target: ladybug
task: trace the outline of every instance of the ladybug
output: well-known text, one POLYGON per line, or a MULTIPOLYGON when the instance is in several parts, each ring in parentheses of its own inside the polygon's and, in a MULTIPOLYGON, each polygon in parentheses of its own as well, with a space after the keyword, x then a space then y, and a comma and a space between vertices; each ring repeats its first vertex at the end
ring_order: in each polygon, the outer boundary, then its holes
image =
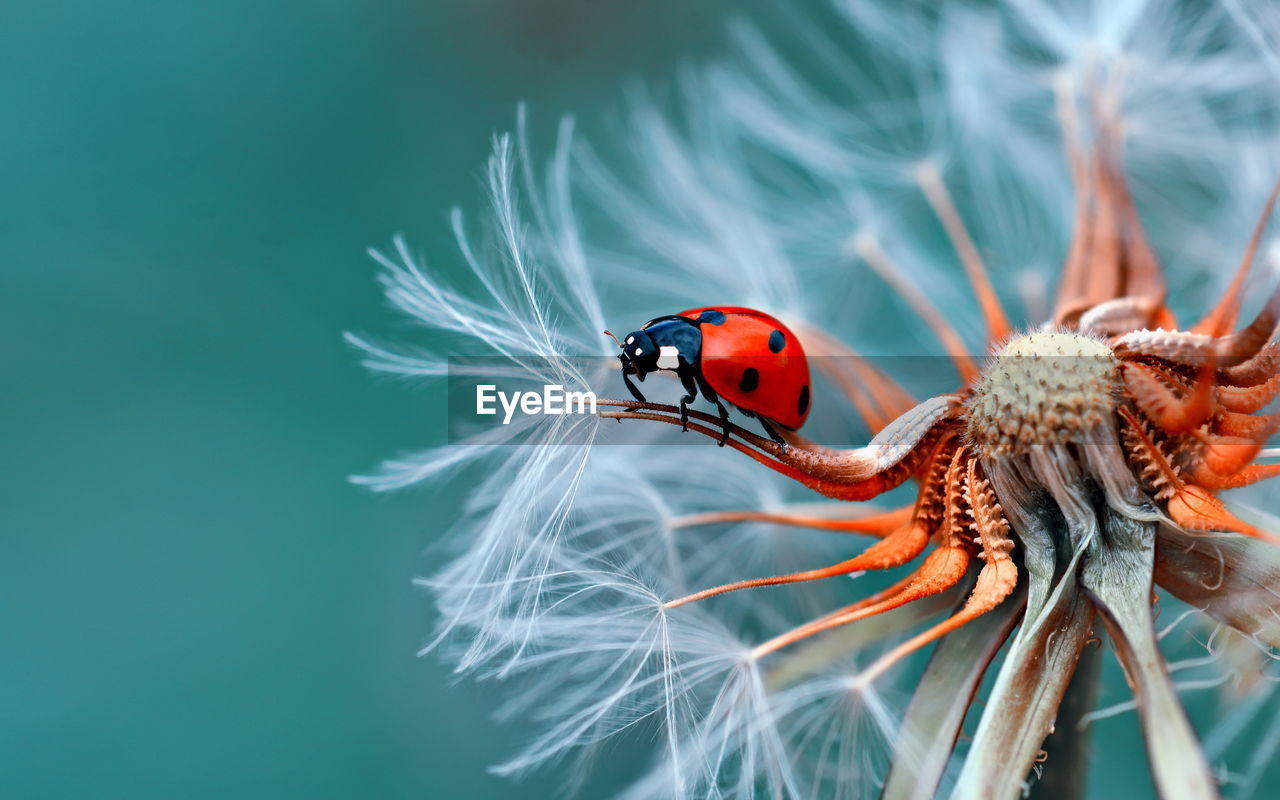
POLYGON ((777 443, 786 444, 773 425, 792 430, 800 429, 809 413, 811 392, 807 360, 798 338, 774 317, 750 308, 717 306, 699 308, 653 319, 620 341, 623 380, 631 394, 640 402, 648 402, 631 380, 633 375, 642 382, 649 373, 662 370, 676 373, 686 393, 680 402, 682 427, 687 431, 688 417, 687 405, 699 395, 716 404, 724 431, 719 444, 723 446, 729 438, 728 412, 722 399, 737 407, 744 414, 759 419, 766 433, 777 443))

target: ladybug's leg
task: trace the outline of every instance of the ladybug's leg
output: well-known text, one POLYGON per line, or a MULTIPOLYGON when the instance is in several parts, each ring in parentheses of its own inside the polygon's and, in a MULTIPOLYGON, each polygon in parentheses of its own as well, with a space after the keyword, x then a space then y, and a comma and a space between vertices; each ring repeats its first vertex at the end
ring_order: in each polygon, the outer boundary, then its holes
MULTIPOLYGON (((623 380, 626 387, 635 399, 642 403, 647 403, 648 401, 638 388, 633 383, 628 373, 624 371, 622 374, 623 380)), ((635 407, 626 410, 633 412, 638 411, 635 407)), ((621 418, 618 422, 621 423, 621 418)))
POLYGON ((722 425, 722 435, 718 444, 721 448, 725 446, 730 436, 731 425, 728 414, 728 410, 724 403, 718 397, 713 401, 716 403, 719 413, 720 421, 722 425))
POLYGON ((716 404, 722 428, 722 435, 718 445, 724 447, 728 441, 732 425, 729 420, 728 409, 718 395, 707 383, 700 372, 693 372, 692 376, 696 382, 697 387, 706 399, 716 404))
POLYGON ((786 447, 787 443, 770 423, 768 420, 761 416, 756 415, 761 425, 768 436, 782 447, 786 447))
POLYGON ((680 401, 680 417, 683 431, 688 432, 688 404, 697 398, 698 392, 698 387, 691 369, 683 364, 677 372, 686 394, 680 401))

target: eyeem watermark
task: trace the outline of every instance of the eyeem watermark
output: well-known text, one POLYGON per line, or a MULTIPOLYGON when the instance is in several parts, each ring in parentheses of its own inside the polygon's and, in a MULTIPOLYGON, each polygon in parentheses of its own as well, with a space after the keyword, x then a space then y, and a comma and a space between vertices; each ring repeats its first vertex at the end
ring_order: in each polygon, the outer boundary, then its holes
POLYGON ((508 425, 517 410, 526 415, 596 414, 597 398, 595 392, 567 391, 563 385, 551 384, 544 385, 541 392, 524 391, 502 392, 493 384, 478 384, 475 393, 475 414, 480 415, 496 415, 500 404, 503 414, 502 425, 508 425))
MULTIPOLYGON (((469 446, 577 445, 690 445, 711 442, 707 437, 682 431, 680 424, 660 424, 643 419, 648 414, 621 414, 633 396, 624 383, 618 357, 607 356, 520 357, 517 365, 507 356, 450 356, 445 385, 447 413, 427 416, 423 423, 440 425, 449 444, 469 446)), ((859 376, 869 365, 891 376, 918 399, 954 392, 959 380, 951 357, 907 354, 853 357, 809 355, 808 359, 813 409, 799 434, 826 447, 856 448, 867 445, 875 434, 858 412, 863 393, 855 380, 852 390, 826 376, 859 376)), ((686 389, 674 375, 659 371, 638 387, 649 402, 670 407, 667 416, 674 416, 686 389)), ((718 408, 701 393, 689 406, 693 423, 719 431, 718 408)), ((768 368, 771 356, 752 356, 760 380, 759 391, 773 391, 768 368)), ((761 427, 727 402, 730 422, 758 435, 761 427)), ((1041 368, 1055 360, 1065 362, 1090 356, 1038 356, 1041 368)), ((705 357, 700 364, 704 372, 720 375, 715 362, 705 357)), ((1012 368, 1019 356, 989 357, 1012 368)), ((896 412, 894 407, 866 403, 877 413, 896 412)), ((733 365, 744 376, 747 360, 734 358, 733 365)), ((727 373, 731 388, 739 386, 733 373, 727 373)), ((985 363, 981 354, 972 354, 973 361, 985 363)), ((1023 390, 1015 381, 1012 391, 1023 390)))

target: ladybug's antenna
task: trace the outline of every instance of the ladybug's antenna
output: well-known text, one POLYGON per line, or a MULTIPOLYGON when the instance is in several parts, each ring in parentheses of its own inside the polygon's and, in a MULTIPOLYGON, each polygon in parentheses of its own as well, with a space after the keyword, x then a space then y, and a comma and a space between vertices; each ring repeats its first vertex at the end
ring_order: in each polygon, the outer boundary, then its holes
POLYGON ((604 334, 612 338, 615 343, 620 349, 622 346, 622 344, 614 334, 608 330, 604 330, 604 334))

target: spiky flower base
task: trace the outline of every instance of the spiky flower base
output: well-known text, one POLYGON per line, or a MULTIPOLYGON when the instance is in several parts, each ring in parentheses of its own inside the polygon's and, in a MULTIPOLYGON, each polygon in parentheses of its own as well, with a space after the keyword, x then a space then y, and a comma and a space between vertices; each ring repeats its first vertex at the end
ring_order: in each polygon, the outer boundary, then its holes
POLYGON ((1055 332, 1018 335, 1002 347, 977 383, 968 404, 966 433, 980 455, 986 458, 1030 451, 1031 446, 1061 444, 1078 440, 1113 415, 1122 393, 1118 361, 1103 340, 1075 333, 1055 332))

